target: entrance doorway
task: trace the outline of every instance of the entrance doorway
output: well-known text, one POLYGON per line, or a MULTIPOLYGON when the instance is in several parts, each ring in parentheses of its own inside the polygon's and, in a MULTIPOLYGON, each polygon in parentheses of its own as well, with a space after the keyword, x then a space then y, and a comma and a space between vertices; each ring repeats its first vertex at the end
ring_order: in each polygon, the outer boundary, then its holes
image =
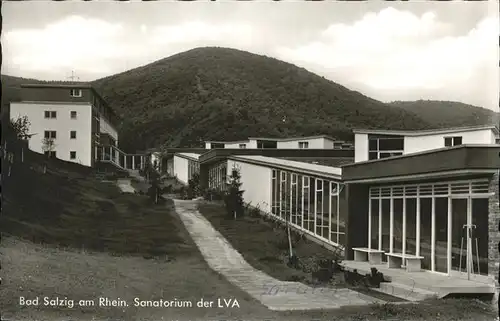
POLYGON ((451 268, 455 273, 458 272, 461 276, 469 278, 475 275, 488 275, 488 200, 484 198, 465 197, 457 198, 451 199, 452 209, 452 227, 451 231, 452 235, 451 240, 451 268))

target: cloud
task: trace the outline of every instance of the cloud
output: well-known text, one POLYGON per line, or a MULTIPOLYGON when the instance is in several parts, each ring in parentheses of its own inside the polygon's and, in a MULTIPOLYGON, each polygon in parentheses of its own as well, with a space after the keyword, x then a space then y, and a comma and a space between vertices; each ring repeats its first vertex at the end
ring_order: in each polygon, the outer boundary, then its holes
MULTIPOLYGON (((394 100, 399 98, 391 96, 392 92, 404 93, 409 90, 422 90, 428 93, 432 91, 446 93, 448 100, 463 98, 463 92, 472 89, 477 94, 478 88, 471 87, 482 85, 482 91, 498 104, 498 42, 499 26, 498 19, 487 18, 478 23, 474 29, 464 35, 453 35, 453 26, 439 21, 431 11, 420 16, 412 13, 389 8, 376 13, 368 13, 360 20, 352 24, 331 24, 314 41, 295 47, 281 47, 276 49, 276 55, 282 59, 302 65, 331 79, 339 79, 344 85, 355 84, 358 89, 384 100, 394 100), (479 81, 487 79, 492 83, 488 89, 479 81), (497 88, 492 92, 491 87, 497 88)), ((469 96, 469 101, 475 99, 469 96)))
POLYGON ((4 45, 10 57, 10 63, 20 67, 24 71, 50 71, 78 67, 83 64, 87 69, 103 70, 105 66, 105 60, 120 56, 122 47, 112 40, 122 35, 124 30, 123 26, 119 24, 114 24, 101 20, 76 16, 71 16, 49 25, 42 29, 16 29, 6 32, 3 36, 4 45))
POLYGON ((193 22, 186 22, 182 24, 156 27, 152 32, 153 35, 150 41, 155 44, 160 45, 166 45, 174 43, 215 43, 219 44, 224 43, 236 45, 248 45, 252 43, 254 39, 253 29, 250 25, 238 23, 216 24, 209 24, 202 22, 197 21, 193 22))
POLYGON ((14 74, 44 74, 46 78, 61 77, 62 72, 67 73, 71 70, 76 70, 86 78, 102 77, 136 67, 194 47, 201 46, 215 45, 249 49, 254 40, 254 30, 250 25, 239 23, 209 24, 202 22, 187 22, 169 25, 152 26, 144 24, 132 27, 97 19, 78 16, 70 16, 39 29, 15 29, 7 32, 2 36, 4 44, 5 61, 7 72, 14 70, 14 74))

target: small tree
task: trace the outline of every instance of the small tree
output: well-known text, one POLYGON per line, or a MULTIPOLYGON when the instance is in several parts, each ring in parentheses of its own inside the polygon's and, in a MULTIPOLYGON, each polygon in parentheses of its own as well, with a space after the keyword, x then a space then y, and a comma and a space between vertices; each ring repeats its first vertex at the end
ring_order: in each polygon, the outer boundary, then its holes
POLYGON ((26 140, 30 138, 31 138, 32 134, 29 133, 29 129, 31 125, 30 121, 29 121, 27 116, 21 116, 16 119, 12 119, 11 122, 13 129, 17 135, 18 140, 19 139, 26 140))
POLYGON ((44 169, 43 171, 44 175, 47 171, 47 167, 48 163, 49 162, 53 151, 54 151, 55 147, 55 142, 53 138, 47 138, 47 137, 42 140, 42 151, 43 149, 45 155, 44 169))
POLYGON ((144 173, 148 182, 150 185, 148 192, 152 199, 155 204, 158 204, 162 191, 163 180, 159 172, 152 165, 150 161, 147 161, 144 169, 144 173))
POLYGON ((151 185, 149 189, 150 190, 150 194, 155 204, 158 204, 162 190, 161 185, 161 179, 159 174, 155 173, 151 173, 150 176, 150 183, 151 185))
POLYGON ((240 180, 241 180, 240 170, 235 165, 232 170, 231 176, 229 177, 228 188, 224 198, 227 214, 235 218, 244 214, 244 207, 243 196, 244 191, 240 189, 242 184, 240 180))
MULTIPOLYGON (((34 134, 30 134, 29 131, 31 124, 27 116, 22 116, 15 119, 11 119, 10 124, 18 140, 19 139, 25 141, 29 140, 34 134)), ((21 162, 24 162, 24 146, 22 146, 21 149, 21 162)))
POLYGON ((200 196, 201 192, 200 191, 200 178, 199 173, 194 173, 191 178, 191 179, 188 180, 188 191, 187 189, 188 198, 191 199, 195 198, 200 196))

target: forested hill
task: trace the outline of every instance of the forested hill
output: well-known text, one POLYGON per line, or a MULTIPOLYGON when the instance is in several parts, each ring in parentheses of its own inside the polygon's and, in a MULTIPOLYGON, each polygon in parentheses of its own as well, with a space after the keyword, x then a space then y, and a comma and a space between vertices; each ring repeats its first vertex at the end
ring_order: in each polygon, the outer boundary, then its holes
MULTIPOLYGON (((346 140, 352 140, 351 128, 418 129, 439 126, 426 113, 396 104, 385 104, 293 65, 279 60, 234 49, 207 47, 183 52, 135 69, 94 81, 93 85, 123 119, 120 131, 120 148, 130 151, 166 144, 173 146, 200 146, 203 140, 238 140, 253 136, 281 137, 305 135, 326 134, 346 140)), ((2 78, 4 87, 15 88, 22 81, 17 77, 15 85, 10 80, 14 77, 2 78)), ((451 116, 447 126, 468 125, 451 116)))
POLYGON ((233 49, 208 47, 190 50, 129 71, 98 80, 93 83, 103 96, 125 119, 122 141, 127 144, 126 148, 151 146, 165 141, 174 146, 194 146, 205 140, 238 140, 253 136, 277 136, 328 134, 344 139, 352 139, 350 129, 354 127, 411 129, 428 127, 427 123, 413 113, 375 100, 291 64, 267 57, 233 49))
POLYGON ((466 104, 458 102, 446 101, 424 100, 419 100, 417 101, 398 101, 390 103, 390 105, 399 107, 417 114, 425 121, 429 123, 434 127, 474 126, 475 125, 494 124, 498 125, 500 114, 489 109, 466 104))

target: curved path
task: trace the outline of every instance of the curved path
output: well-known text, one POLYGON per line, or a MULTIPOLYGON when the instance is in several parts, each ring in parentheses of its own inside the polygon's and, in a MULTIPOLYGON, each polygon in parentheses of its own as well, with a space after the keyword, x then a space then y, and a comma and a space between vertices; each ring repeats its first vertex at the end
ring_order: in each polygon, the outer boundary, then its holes
POLYGON ((250 266, 244 259, 228 242, 220 233, 213 228, 209 221, 198 212, 195 201, 174 200, 176 211, 207 262, 212 269, 226 277, 230 282, 248 293, 254 298, 272 310, 299 310, 330 309, 353 305, 364 305, 385 302, 348 289, 324 288, 313 288, 298 282, 280 281, 250 266))

